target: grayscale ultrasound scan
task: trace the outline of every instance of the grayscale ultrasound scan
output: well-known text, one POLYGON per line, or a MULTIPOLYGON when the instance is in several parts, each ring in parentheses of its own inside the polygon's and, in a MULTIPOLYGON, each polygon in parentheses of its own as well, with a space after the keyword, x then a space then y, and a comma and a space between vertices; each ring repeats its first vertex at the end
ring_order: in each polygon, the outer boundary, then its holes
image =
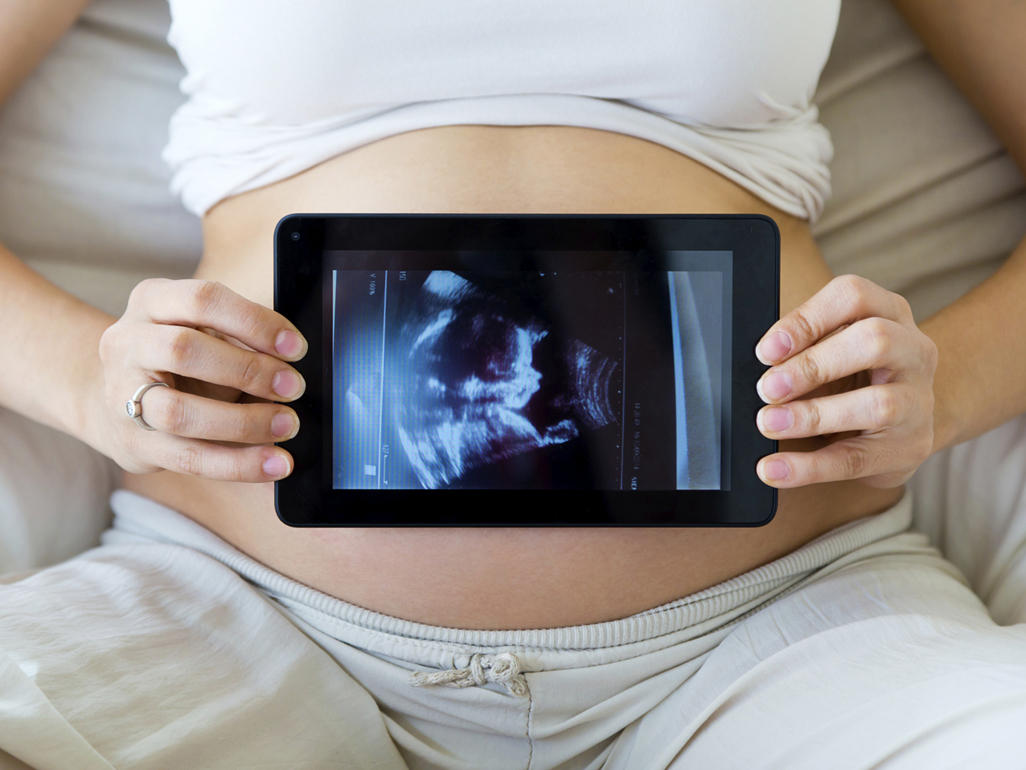
POLYGON ((720 489, 729 393, 729 293, 723 289, 728 276, 716 270, 659 271, 591 270, 545 273, 477 274, 447 270, 333 270, 330 275, 332 313, 333 485, 335 489, 589 489, 634 490, 720 489))

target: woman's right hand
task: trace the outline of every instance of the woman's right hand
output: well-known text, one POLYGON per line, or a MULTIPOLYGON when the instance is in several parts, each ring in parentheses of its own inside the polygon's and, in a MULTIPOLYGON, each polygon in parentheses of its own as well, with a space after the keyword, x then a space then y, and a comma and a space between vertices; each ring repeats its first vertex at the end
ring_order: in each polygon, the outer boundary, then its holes
POLYGON ((300 373, 285 362, 303 358, 308 346, 293 324, 273 310, 245 298, 218 282, 195 279, 176 280, 155 278, 142 281, 131 292, 124 315, 101 334, 99 352, 103 372, 104 450, 121 468, 134 473, 145 473, 163 469, 220 480, 266 482, 287 476, 293 467, 290 453, 272 443, 292 438, 300 427, 294 410, 277 402, 294 401, 306 387, 300 373), (171 386, 149 388, 142 398, 144 421, 156 430, 147 431, 126 414, 126 403, 140 385, 159 380, 171 386))

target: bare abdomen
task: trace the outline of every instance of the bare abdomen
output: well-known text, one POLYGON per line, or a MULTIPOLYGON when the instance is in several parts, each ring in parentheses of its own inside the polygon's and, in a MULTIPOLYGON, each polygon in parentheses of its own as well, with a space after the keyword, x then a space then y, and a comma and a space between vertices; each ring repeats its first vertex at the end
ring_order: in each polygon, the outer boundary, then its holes
MULTIPOLYGON (((778 513, 769 525, 755 529, 532 529, 502 528, 448 529, 292 529, 280 523, 273 510, 273 486, 218 482, 166 473, 126 476, 123 485, 187 514, 255 558, 296 580, 355 604, 410 620, 466 628, 518 628, 590 623, 622 617, 707 587, 785 554, 827 530, 894 504, 902 490, 876 490, 853 481, 781 491, 778 513)), ((769 213, 781 230, 781 312, 788 311, 832 278, 804 223, 778 211, 706 167, 658 144, 612 132, 564 126, 445 126, 400 134, 353 150, 287 180, 221 202, 204 219, 205 250, 197 276, 221 281, 257 302, 272 305, 272 232, 280 217, 292 212, 584 213, 769 213)), ((811 442, 786 442, 791 449, 817 445, 811 442)))

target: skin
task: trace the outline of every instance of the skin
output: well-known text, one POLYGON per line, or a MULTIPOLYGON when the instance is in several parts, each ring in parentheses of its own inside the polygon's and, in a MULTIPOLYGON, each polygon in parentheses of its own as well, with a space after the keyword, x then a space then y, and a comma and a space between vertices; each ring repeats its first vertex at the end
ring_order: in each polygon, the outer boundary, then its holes
MULTIPOLYGON (((514 133, 480 127, 445 127, 391 138, 299 176, 308 188, 333 169, 357 173, 366 158, 367 181, 404 153, 423 166, 446 143, 475 158, 507 162, 520 142, 533 160, 550 144, 561 158, 582 143, 604 160, 630 153, 638 194, 605 203, 621 210, 658 211, 672 199, 652 200, 642 193, 656 179, 668 190, 676 177, 706 187, 713 210, 766 211, 780 222, 785 252, 783 318, 768 331, 757 353, 773 367, 761 381, 766 400, 790 413, 793 428, 770 431, 771 409, 761 410, 758 423, 768 435, 787 440, 782 452, 759 463, 764 481, 783 489, 777 520, 756 532, 682 532, 663 552, 637 532, 630 548, 619 543, 607 558, 596 533, 545 533, 556 549, 580 548, 578 608, 555 602, 535 614, 491 616, 475 595, 446 596, 447 604, 411 608, 397 595, 365 593, 362 603, 416 619, 460 624, 472 616, 479 627, 584 622, 646 608, 765 562, 839 523, 887 507, 900 493, 900 485, 930 452, 970 438, 1026 409, 1026 332, 1020 311, 1026 294, 1026 245, 1020 245, 997 274, 917 328, 899 297, 854 276, 831 279, 804 227, 665 148, 643 147, 630 137, 554 127, 528 127, 514 133), (609 573, 606 558, 624 559, 626 569, 650 562, 642 594, 602 584, 603 571, 588 571, 596 561, 609 573), (791 378, 791 393, 778 397, 769 381, 781 374, 791 378), (767 470, 784 461, 788 476, 769 480, 767 470), (835 518, 810 519, 815 511, 834 511, 835 518), (689 565, 680 567, 680 553, 690 554, 689 565)), ((133 473, 125 484, 173 505, 281 571, 349 600, 360 599, 358 579, 378 568, 352 552, 350 564, 337 563, 345 545, 330 534, 282 532, 266 517, 269 481, 292 469, 288 450, 272 446, 274 416, 294 417, 287 403, 297 392, 275 393, 275 377, 303 354, 287 336, 296 328, 269 308, 269 270, 225 257, 242 232, 261 233, 249 253, 266 255, 265 222, 247 222, 247 216, 302 199, 301 183, 287 181, 216 206, 204 223, 206 254, 195 281, 147 281, 137 287, 122 318, 116 320, 58 290, 0 248, 0 312, 11 366, 0 372, 0 403, 81 438, 133 473), (162 378, 176 387, 151 389, 145 397, 145 416, 159 431, 145 433, 124 417, 123 403, 139 383, 162 378), (214 512, 234 508, 262 512, 242 517, 214 512), (311 538, 324 542, 325 562, 311 538), (265 465, 277 456, 286 468, 265 465)), ((1026 70, 1018 50, 1026 28, 1024 4, 994 0, 935 3, 923 0, 898 6, 1026 170, 1026 97, 1022 89, 993 85, 1024 82, 1026 70)), ((81 10, 83 2, 52 2, 43 10, 28 0, 2 0, 0 9, 0 96, 9 92, 81 10)), ((456 210, 510 210, 511 202, 556 212, 565 201, 545 195, 568 187, 522 177, 523 199, 481 200, 480 190, 464 201, 456 188, 445 201, 456 210)), ((435 533, 408 532, 390 547, 398 568, 421 552, 418 544, 445 549, 435 533)), ((497 572, 493 536, 508 545, 511 532, 467 532, 485 555, 478 572, 497 572)), ((591 180, 576 177, 577 209, 598 211, 604 203, 586 198, 591 180)), ((550 573, 525 586, 536 594, 567 583, 567 575, 550 573)), ((407 190, 405 199, 381 198, 403 209, 438 201, 407 190)), ((383 553, 367 533, 351 533, 368 553, 383 553)), ((701 204, 682 190, 673 202, 699 213, 701 204)), ((522 553, 547 547, 520 532, 522 553)), ((542 558, 529 571, 540 575, 547 568, 542 558)), ((446 583, 423 589, 445 596, 446 583)), ((626 166, 616 184, 631 178, 626 166)), ((425 580, 416 569, 408 582, 425 580)), ((362 201, 374 211, 370 192, 362 201)), ((445 171, 423 176, 438 181, 445 171)))
POLYGON ((933 379, 938 357, 936 344, 917 327, 906 299, 856 275, 840 276, 773 326, 756 346, 756 354, 762 362, 773 365, 756 384, 761 398, 770 405, 759 410, 756 421, 763 435, 779 439, 836 435, 826 446, 811 452, 779 452, 762 459, 756 469, 765 482, 785 487, 855 477, 872 486, 891 487, 903 484, 933 449, 933 379), (853 389, 816 397, 818 388, 863 373, 868 381, 853 389))
MULTIPOLYGON (((1023 240, 996 274, 919 326, 934 342, 938 350, 934 387, 934 424, 931 453, 981 434, 1026 410, 1026 319, 1020 310, 1026 293, 1026 244, 1023 240)), ((1012 157, 1026 175, 1026 89, 1020 87, 1026 77, 1026 59, 1022 55, 1022 42, 1026 37, 1026 4, 1018 0, 896 0, 895 6, 920 36, 937 62, 985 118, 1012 157)), ((900 468, 905 451, 922 439, 922 430, 913 428, 922 412, 906 393, 876 404, 876 418, 893 411, 896 416, 854 441, 848 437, 806 457, 782 454, 761 461, 759 468, 763 481, 782 488, 833 477, 840 466, 870 484, 902 483, 911 473, 900 468), (788 475, 780 480, 768 480, 764 471, 773 460, 786 463, 788 475), (903 436, 896 430, 902 423, 905 414, 914 431, 903 436)), ((837 372, 836 350, 825 338, 845 323, 843 309, 832 314, 825 295, 779 320, 760 342, 760 349, 780 354, 764 361, 778 365, 774 370, 789 373, 796 369, 837 372), (768 337, 779 331, 799 341, 789 353, 775 346, 768 337)), ((831 427, 859 427, 877 396, 868 389, 858 399, 837 399, 830 404, 791 404, 793 428, 780 431, 763 430, 769 410, 760 411, 760 427, 767 436, 782 438, 804 435, 817 420, 831 427)), ((787 397, 769 400, 775 404, 786 404, 801 394, 797 390, 787 397)), ((879 343, 889 347, 889 337, 878 336, 879 343)), ((856 356, 855 343, 843 354, 856 356)), ((823 383, 823 378, 811 377, 810 385, 823 383)))
MULTIPOLYGON (((618 618, 685 595, 790 552, 798 545, 846 521, 885 509, 901 495, 901 488, 873 489, 853 480, 783 490, 775 520, 759 529, 705 528, 543 528, 290 529, 279 523, 273 509, 272 485, 226 482, 169 472, 126 474, 123 485, 184 513, 256 559, 305 584, 364 607, 423 622, 481 628, 540 627, 618 618)), ((781 308, 791 310, 832 280, 804 222, 777 211, 699 163, 657 144, 611 132, 564 126, 445 126, 403 133, 354 149, 289 179, 221 202, 204 219, 204 253, 196 277, 219 282, 260 305, 271 303, 271 231, 278 218, 289 211, 489 211, 596 212, 751 211, 771 214, 781 229, 781 308)), ((159 420, 166 388, 148 392, 144 408, 159 420)), ((819 439, 792 440, 785 446, 796 451, 821 443, 819 439)), ((142 445, 160 437, 136 429, 130 432, 142 445)))

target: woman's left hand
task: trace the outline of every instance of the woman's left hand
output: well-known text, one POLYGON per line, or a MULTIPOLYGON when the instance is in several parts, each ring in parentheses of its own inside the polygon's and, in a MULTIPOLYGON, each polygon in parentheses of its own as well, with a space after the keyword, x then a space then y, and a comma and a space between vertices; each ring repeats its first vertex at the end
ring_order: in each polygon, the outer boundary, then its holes
POLYGON ((773 365, 758 382, 758 394, 767 405, 756 415, 760 432, 772 439, 788 439, 821 436, 831 437, 826 446, 807 452, 786 451, 767 456, 758 463, 757 471, 764 483, 781 488, 856 478, 873 487, 894 487, 904 483, 933 450, 933 379, 937 364, 937 346, 917 327, 906 299, 856 275, 844 275, 833 279, 822 289, 771 327, 756 346, 756 356, 764 363, 773 365))

